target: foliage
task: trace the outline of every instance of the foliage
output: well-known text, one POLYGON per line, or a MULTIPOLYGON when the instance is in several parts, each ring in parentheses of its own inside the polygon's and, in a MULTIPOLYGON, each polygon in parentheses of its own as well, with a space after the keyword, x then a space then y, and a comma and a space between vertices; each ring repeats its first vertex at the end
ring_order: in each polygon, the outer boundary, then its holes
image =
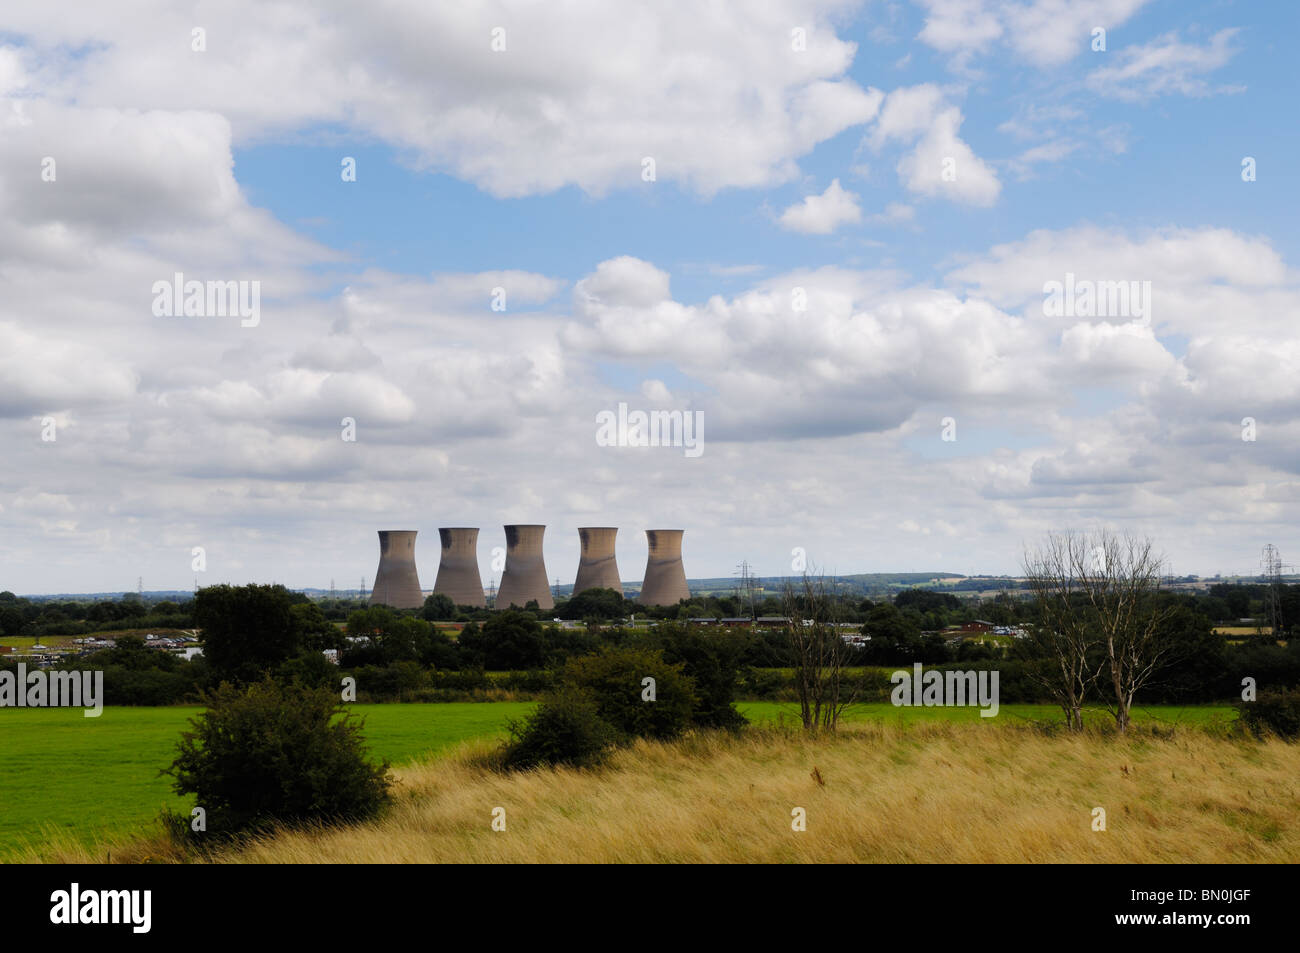
POLYGON ((677 736, 692 724, 692 714, 696 706, 695 682, 683 673, 684 665, 667 663, 661 651, 629 647, 620 648, 606 647, 595 654, 569 660, 562 674, 563 687, 579 689, 593 699, 600 717, 626 736, 664 739, 677 736), (653 679, 654 701, 647 700, 646 678, 653 679))
POLYGON ((678 736, 690 726, 697 700, 692 680, 682 672, 683 665, 666 663, 660 650, 606 646, 593 655, 571 659, 564 668, 559 688, 545 697, 534 714, 523 722, 510 724, 510 739, 503 748, 502 764, 510 769, 544 764, 594 765, 602 761, 608 748, 638 737, 664 739, 678 736))
POLYGON ((427 597, 421 610, 421 617, 428 621, 452 621, 456 616, 456 607, 453 601, 443 593, 433 593, 427 597))
POLYGON ((514 769, 524 769, 544 765, 594 766, 603 761, 608 751, 618 740, 618 732, 600 716, 595 699, 589 694, 573 688, 566 688, 548 697, 523 721, 508 723, 509 738, 502 755, 502 766, 514 769))
POLYGON ((744 654, 752 638, 747 632, 732 630, 706 633, 685 625, 664 623, 648 634, 642 642, 647 647, 660 650, 666 663, 681 663, 684 673, 692 679, 695 687, 695 702, 692 713, 692 721, 696 726, 714 728, 738 728, 747 722, 733 706, 744 654))
POLYGON ((1300 738, 1300 694, 1283 689, 1275 692, 1261 692, 1253 702, 1242 701, 1237 706, 1241 723, 1255 735, 1273 734, 1286 739, 1300 738))
POLYGON ((589 618, 600 621, 614 621, 626 618, 638 609, 637 605, 625 599, 621 592, 607 588, 592 588, 576 594, 566 602, 557 605, 553 617, 568 620, 581 620, 589 618))
POLYGON ((311 821, 359 820, 373 816, 389 798, 388 762, 375 765, 368 761, 359 723, 342 709, 337 693, 296 684, 285 686, 268 677, 241 690, 226 683, 204 698, 208 710, 191 721, 192 728, 182 734, 177 757, 163 773, 172 776, 177 794, 194 796, 196 805, 205 809, 209 832, 228 834, 260 829, 275 823, 293 825, 311 821))
POLYGON ((290 609, 295 600, 286 588, 280 585, 252 585, 240 586, 220 585, 201 589, 195 594, 193 611, 196 624, 202 629, 201 640, 206 658, 217 678, 239 684, 255 680, 268 670, 296 655, 301 646, 290 609))
POLYGON ((459 641, 463 659, 466 663, 492 670, 524 669, 541 667, 545 657, 545 650, 542 627, 533 613, 513 609, 497 613, 479 628, 466 627, 462 632, 459 641))

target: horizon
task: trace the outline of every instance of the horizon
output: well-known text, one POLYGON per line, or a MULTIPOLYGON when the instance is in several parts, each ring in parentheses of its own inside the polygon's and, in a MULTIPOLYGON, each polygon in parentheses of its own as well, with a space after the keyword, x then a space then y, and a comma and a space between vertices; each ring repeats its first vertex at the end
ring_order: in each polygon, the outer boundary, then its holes
MULTIPOLYGON (((33 592, 11 592, 16 598, 37 599, 92 597, 162 596, 193 594, 194 589, 151 589, 145 588, 75 592, 71 591, 33 592)), ((993 581, 1024 581, 1024 576, 979 573, 967 575, 901 571, 897 572, 827 574, 826 579, 841 580, 863 577, 922 576, 937 583, 945 579, 954 579, 960 582, 985 579, 993 581)), ((1163 577, 1166 581, 1192 580, 1233 585, 1267 585, 1270 581, 1265 575, 1223 574, 1204 576, 1193 574, 1168 574, 1163 577)), ((364 589, 320 586, 285 586, 289 591, 304 594, 333 594, 340 599, 354 598, 351 594, 361 593, 358 598, 370 598, 371 586, 364 589)), ((734 576, 696 577, 688 576, 687 580, 693 591, 701 584, 731 580, 739 585, 734 576)), ((757 583, 797 579, 801 576, 752 575, 751 580, 757 583)), ((1284 573, 1276 578, 1281 584, 1300 584, 1300 573, 1284 573)), ((929 587, 920 581, 908 584, 908 588, 945 592, 946 587, 939 585, 929 587)), ((207 585, 245 585, 249 584, 285 585, 275 580, 258 582, 234 583, 211 582, 207 585)), ((625 592, 638 590, 642 580, 620 580, 625 592)), ((550 588, 557 594, 566 589, 572 597, 572 584, 561 583, 558 587, 552 584, 550 588)), ((421 580, 422 591, 427 595, 433 594, 433 587, 426 588, 421 580)), ((709 587, 709 592, 717 592, 720 587, 709 587)), ((957 592, 974 592, 978 590, 961 589, 957 592)), ((485 587, 485 594, 491 590, 485 587)))

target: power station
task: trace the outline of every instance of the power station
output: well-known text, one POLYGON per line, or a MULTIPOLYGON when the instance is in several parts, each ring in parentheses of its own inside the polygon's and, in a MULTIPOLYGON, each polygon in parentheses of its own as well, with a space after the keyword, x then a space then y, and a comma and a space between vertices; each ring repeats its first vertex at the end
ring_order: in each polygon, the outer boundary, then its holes
POLYGON ((681 556, 683 530, 671 529, 646 530, 649 552, 644 579, 638 601, 647 606, 674 606, 681 600, 690 598, 681 556))
MULTIPOLYGON (((512 524, 504 526, 507 546, 504 569, 494 602, 494 608, 524 607, 532 600, 544 611, 555 607, 543 555, 544 524, 512 524)), ((381 554, 369 603, 403 609, 419 609, 425 604, 414 557, 416 530, 378 531, 381 554)), ((447 596, 455 605, 482 608, 486 603, 477 557, 478 527, 443 527, 439 529, 441 555, 433 593, 447 596)), ((682 560, 683 529, 655 529, 646 531, 649 552, 644 578, 637 601, 646 606, 673 606, 690 597, 682 560)), ((610 589, 624 594, 615 554, 617 527, 579 527, 581 553, 573 590, 573 596, 593 588, 610 589)))
POLYGON ((615 545, 616 527, 586 527, 578 529, 581 546, 580 560, 573 588, 574 596, 591 588, 607 588, 623 593, 615 555, 615 545))
POLYGON ((485 607, 485 600, 477 557, 477 541, 479 528, 440 528, 441 556, 433 593, 446 595, 457 606, 485 607))
POLYGON ((554 603, 543 558, 543 537, 546 525, 536 524, 505 525, 506 543, 506 562, 495 602, 495 608, 523 607, 534 599, 540 609, 552 609, 554 603))
POLYGON ((378 531, 380 546, 380 559, 369 604, 381 604, 396 608, 420 608, 424 601, 416 567, 414 553, 415 541, 418 531, 378 531))

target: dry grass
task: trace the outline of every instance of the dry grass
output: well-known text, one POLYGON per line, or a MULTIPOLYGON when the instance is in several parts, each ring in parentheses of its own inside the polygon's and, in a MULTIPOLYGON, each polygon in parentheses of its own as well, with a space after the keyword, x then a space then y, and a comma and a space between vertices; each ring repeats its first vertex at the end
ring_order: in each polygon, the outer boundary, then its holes
MULTIPOLYGON (((401 770, 400 799, 382 820, 346 828, 280 834, 211 858, 220 862, 335 863, 477 862, 500 863, 708 862, 1263 863, 1300 861, 1300 745, 1239 740, 1196 729, 1121 739, 1099 732, 1071 738, 1011 724, 856 724, 835 738, 811 740, 778 728, 751 729, 739 737, 699 735, 676 744, 641 743, 618 754, 600 771, 544 770, 506 776, 484 767, 484 747, 466 746, 452 756, 401 770), (1105 807, 1108 831, 1092 832, 1092 809, 1105 807), (791 810, 806 808, 807 831, 791 831, 791 810), (505 807, 507 831, 491 830, 492 810, 505 807)), ((179 860, 162 839, 112 847, 113 861, 179 860)), ((44 858, 68 862, 104 861, 105 853, 47 845, 44 858)))

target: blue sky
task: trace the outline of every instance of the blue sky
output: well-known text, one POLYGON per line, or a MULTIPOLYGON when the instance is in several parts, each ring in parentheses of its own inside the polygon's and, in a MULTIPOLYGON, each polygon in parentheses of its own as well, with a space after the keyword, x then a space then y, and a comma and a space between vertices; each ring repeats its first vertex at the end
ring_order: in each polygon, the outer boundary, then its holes
MULTIPOLYGON (((1153 3, 1107 35, 1107 52, 1091 52, 1089 35, 1079 36, 1080 58, 1046 73, 1003 56, 984 62, 960 101, 966 118, 962 131, 978 154, 991 160, 1009 160, 1038 142, 1017 140, 997 130, 1021 109, 1042 103, 1069 104, 1083 114, 1064 134, 1085 140, 1110 127, 1121 127, 1125 152, 1041 165, 1024 181, 1003 177, 1005 192, 994 210, 974 210, 941 201, 919 202, 914 230, 880 224, 826 236, 794 235, 775 224, 775 214, 839 177, 873 213, 901 198, 888 152, 865 178, 852 172, 863 134, 855 127, 819 144, 799 161, 800 178, 769 189, 728 188, 708 197, 668 182, 635 185, 595 198, 574 185, 543 195, 501 200, 452 175, 413 170, 403 159, 403 149, 351 137, 341 128, 306 128, 297 143, 252 145, 234 150, 236 177, 252 201, 325 243, 355 256, 357 267, 375 265, 414 274, 520 268, 577 281, 614 249, 671 268, 677 300, 700 303, 729 283, 690 265, 759 266, 768 272, 835 263, 903 269, 918 280, 941 278, 946 263, 1032 231, 1086 222, 1131 227, 1204 222, 1270 236, 1289 259, 1296 255, 1296 229, 1275 233, 1277 207, 1300 204, 1300 183, 1288 156, 1300 153, 1300 128, 1282 119, 1295 109, 1294 53, 1276 39, 1300 29, 1300 9, 1286 4, 1209 3, 1153 3), (1080 75, 1109 55, 1173 29, 1193 40, 1234 28, 1242 51, 1214 81, 1244 92, 1131 103, 1106 99, 1079 88, 1080 75), (1243 189, 1238 173, 1243 155, 1253 155, 1264 165, 1258 181, 1243 189), (342 183, 337 172, 343 153, 359 160, 358 182, 342 183)), ((921 28, 924 12, 902 4, 895 19, 869 6, 839 33, 860 45, 848 74, 864 87, 958 82, 938 52, 910 41, 921 28), (873 28, 887 23, 894 39, 872 38, 873 28)), ((729 285, 742 288, 745 276, 732 276, 729 285)))
POLYGON ((484 579, 504 522, 547 522, 549 575, 569 578, 580 525, 619 525, 623 578, 640 578, 646 527, 684 526, 688 574, 725 575, 743 558, 765 576, 787 572, 792 548, 841 571, 1015 572, 1024 544, 1053 529, 1111 527, 1152 535, 1180 574, 1249 570, 1266 541, 1292 551, 1300 499, 1300 371, 1295 94, 1295 4, 1152 0, 773 1, 767 4, 575 3, 559 15, 512 1, 440 6, 383 0, 363 10, 238 0, 220 8, 146 1, 124 16, 85 3, 56 18, 34 8, 0 14, 0 436, 14 449, 0 475, 0 588, 28 591, 190 586, 192 548, 211 554, 202 582, 275 579, 306 587, 373 573, 375 529, 421 529, 421 571, 432 586, 438 525, 480 525, 484 579), (181 270, 193 279, 259 281, 264 306, 255 327, 215 316, 161 317, 149 309, 151 286, 181 270), (618 406, 702 412, 707 450, 597 446, 593 415, 618 406), (1046 317, 1042 289, 1070 272, 1086 282, 1150 282, 1155 312, 1046 317), (342 158, 356 158, 357 181, 340 180, 342 158), (342 418, 358 421, 356 442, 339 438, 342 418), (656 180, 642 181, 641 157, 656 158, 656 180), (492 288, 507 289, 506 311, 491 309, 492 288), (1243 157, 1256 159, 1256 181, 1241 180, 1243 157), (1092 50, 1094 26, 1106 28, 1106 50, 1092 50))

